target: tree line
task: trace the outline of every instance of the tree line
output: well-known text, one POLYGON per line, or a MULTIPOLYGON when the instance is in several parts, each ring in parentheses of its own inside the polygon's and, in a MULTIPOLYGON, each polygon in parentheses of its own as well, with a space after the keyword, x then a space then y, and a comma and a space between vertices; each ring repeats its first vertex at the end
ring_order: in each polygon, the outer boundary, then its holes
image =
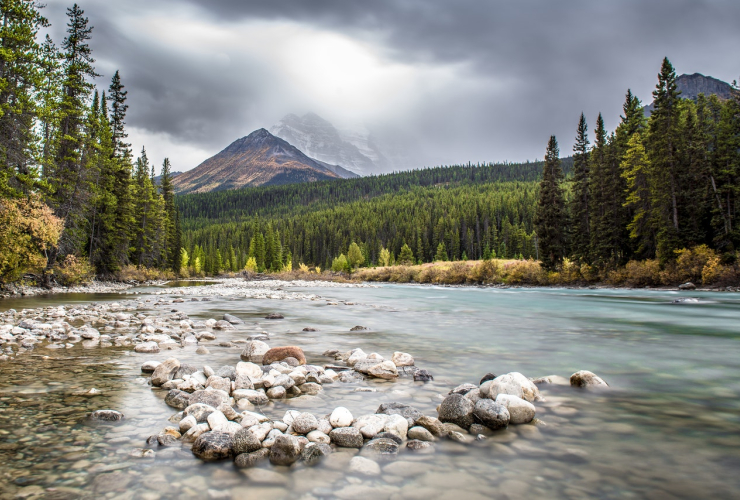
POLYGON ((620 267, 632 260, 656 259, 663 265, 674 261, 682 249, 704 247, 717 251, 724 264, 734 264, 740 242, 738 197, 740 193, 740 93, 734 84, 733 98, 723 102, 716 96, 699 95, 696 101, 681 98, 676 86, 676 72, 667 57, 663 62, 654 93, 654 109, 649 118, 645 117, 641 101, 628 90, 621 120, 614 133, 607 133, 601 113, 597 119, 591 147, 586 120, 582 113, 578 124, 573 158, 572 179, 567 181, 560 164, 557 141, 554 136, 549 139, 540 185, 535 225, 539 254, 547 269, 558 269, 566 258, 603 269, 620 267))
POLYGON ((47 34, 42 41, 39 33, 50 25, 37 2, 29 0, 7 0, 0 4, 3 21, 0 32, 0 194, 3 214, 0 218, 0 233, 5 237, 18 236, 15 246, 0 248, 0 282, 18 278, 25 271, 39 271, 46 283, 61 279, 69 282, 91 273, 112 274, 131 264, 160 268, 177 268, 181 246, 178 213, 171 181, 169 160, 163 160, 160 185, 154 183, 155 171, 143 148, 139 157, 134 160, 125 127, 127 93, 117 70, 106 90, 99 91, 93 82, 99 77, 90 45, 93 28, 77 3, 67 10, 67 31, 59 48, 47 34))

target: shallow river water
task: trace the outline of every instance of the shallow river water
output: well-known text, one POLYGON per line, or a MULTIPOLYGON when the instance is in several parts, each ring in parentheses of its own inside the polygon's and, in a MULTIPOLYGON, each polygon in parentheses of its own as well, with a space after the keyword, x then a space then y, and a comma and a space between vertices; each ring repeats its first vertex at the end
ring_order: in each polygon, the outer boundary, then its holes
MULTIPOLYGON (((246 322, 206 344, 211 354, 198 355, 194 346, 155 354, 137 354, 129 347, 46 349, 41 347, 0 364, 0 498, 242 499, 305 498, 419 499, 530 498, 740 498, 740 304, 740 295, 724 293, 612 290, 450 288, 404 285, 386 285, 372 288, 293 288, 289 290, 317 294, 322 300, 282 300, 215 297, 209 302, 185 302, 142 311, 153 315, 175 308, 195 319, 221 318, 224 313, 234 314, 246 322), (396 401, 411 404, 426 415, 436 415, 436 407, 449 390, 464 382, 478 383, 483 374, 517 371, 529 377, 570 374, 581 369, 593 371, 610 383, 609 391, 591 391, 553 385, 539 386, 545 401, 536 403, 538 417, 545 425, 512 426, 484 440, 466 445, 448 440, 436 442, 433 454, 415 454, 404 448, 394 460, 381 462, 382 474, 369 478, 346 471, 353 451, 336 452, 317 467, 274 467, 267 463, 257 469, 237 470, 230 461, 203 464, 187 449, 159 448, 153 460, 132 459, 128 454, 166 426, 174 410, 163 403, 166 391, 152 389, 139 372, 142 362, 177 357, 181 362, 218 367, 238 363, 240 348, 218 347, 219 342, 245 338, 265 330, 270 333, 269 345, 300 345, 311 364, 330 364, 334 361, 321 355, 329 348, 344 352, 356 347, 388 357, 395 351, 411 352, 418 366, 431 372, 436 379, 426 384, 408 379, 327 384, 320 395, 269 403, 262 412, 278 419, 290 408, 322 415, 342 405, 356 416, 374 412, 381 403, 396 401), (123 411, 125 420, 117 424, 92 424, 85 416, 100 407, 123 411), (74 394, 95 387, 103 394, 89 398, 74 394), (281 312, 286 319, 271 322, 263 318, 268 313, 281 312), (349 332, 354 325, 367 326, 369 331, 349 332), (352 392, 367 385, 377 392, 352 392)), ((153 289, 141 289, 142 295, 58 296, 0 302, 0 311, 90 301, 146 300, 153 289)))

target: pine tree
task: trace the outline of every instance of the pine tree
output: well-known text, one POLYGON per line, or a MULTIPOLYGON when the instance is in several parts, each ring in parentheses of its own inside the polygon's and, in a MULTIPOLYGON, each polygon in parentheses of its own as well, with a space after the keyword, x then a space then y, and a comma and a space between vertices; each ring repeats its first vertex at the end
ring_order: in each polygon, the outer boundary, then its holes
POLYGON ((573 149, 574 153, 573 160, 573 195, 570 206, 571 214, 571 234, 572 254, 574 258, 580 261, 588 261, 591 246, 590 227, 590 215, 591 207, 589 155, 589 148, 588 129, 585 117, 582 112, 578 126, 576 140, 573 149))
POLYGON ((124 86, 121 81, 118 69, 113 77, 109 88, 112 112, 110 120, 113 133, 113 143, 116 157, 124 159, 131 157, 130 145, 124 141, 129 136, 125 131, 125 117, 128 107, 126 103, 128 92, 124 90, 124 86))
POLYGON ((621 169, 627 185, 627 196, 626 203, 633 215, 628 225, 629 234, 636 244, 636 256, 643 259, 653 257, 655 253, 655 235, 651 221, 651 200, 650 181, 651 175, 650 166, 641 133, 634 133, 628 143, 628 147, 621 164, 621 169))
POLYGON ((414 265, 414 256, 412 251, 410 247, 405 243, 404 243, 399 254, 398 263, 402 265, 414 265))
POLYGON ((679 93, 677 88, 675 71, 669 60, 665 57, 658 78, 658 83, 654 92, 654 109, 649 121, 649 130, 647 142, 647 149, 653 173, 652 204, 652 223, 655 228, 657 243, 656 254, 663 262, 674 258, 674 250, 681 248, 679 233, 680 226, 678 204, 680 188, 678 180, 681 176, 678 158, 678 150, 680 142, 680 122, 679 93))
POLYGON ((443 242, 440 242, 437 248, 434 259, 436 261, 448 261, 449 259, 443 242))
POLYGON ((543 265, 547 269, 554 269, 561 264, 566 252, 566 240, 565 236, 567 219, 565 209, 565 202, 562 184, 564 178, 560 162, 558 145, 555 136, 551 136, 547 147, 538 203, 535 221, 535 227, 538 239, 539 251, 543 265))
POLYGON ((167 264, 171 269, 175 270, 179 250, 179 245, 177 241, 176 210, 174 199, 174 190, 171 179, 171 165, 169 159, 165 158, 163 162, 159 187, 164 203, 164 219, 163 217, 164 235, 163 248, 167 264))

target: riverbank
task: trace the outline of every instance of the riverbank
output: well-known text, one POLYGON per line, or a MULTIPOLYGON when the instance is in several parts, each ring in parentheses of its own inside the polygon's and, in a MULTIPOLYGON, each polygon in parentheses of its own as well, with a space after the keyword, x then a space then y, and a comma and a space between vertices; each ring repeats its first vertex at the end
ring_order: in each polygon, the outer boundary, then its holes
MULTIPOLYGON (((0 299, 7 298, 14 298, 66 293, 112 293, 121 292, 136 286, 140 286, 140 283, 125 283, 109 281, 94 281, 90 283, 67 287, 63 286, 53 286, 49 288, 32 285, 28 285, 22 282, 9 284, 0 289, 0 299)), ((162 282, 153 283, 146 284, 159 284, 162 282)))

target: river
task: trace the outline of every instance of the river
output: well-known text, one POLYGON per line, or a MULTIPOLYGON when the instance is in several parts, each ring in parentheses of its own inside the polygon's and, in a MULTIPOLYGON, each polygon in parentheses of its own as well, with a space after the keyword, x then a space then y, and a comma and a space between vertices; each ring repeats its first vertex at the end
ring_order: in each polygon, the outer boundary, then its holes
MULTIPOLYGON (((0 365, 0 498, 110 498, 154 500, 174 498, 399 498, 663 498, 740 497, 740 295, 730 293, 612 290, 456 288, 407 285, 342 288, 312 287, 292 288, 288 290, 319 295, 321 300, 281 300, 214 297, 208 302, 186 302, 171 305, 194 319, 220 318, 227 312, 246 321, 207 344, 210 354, 198 355, 193 346, 154 354, 137 354, 129 347, 46 349, 40 346, 0 365), (369 477, 346 472, 352 453, 345 450, 315 468, 264 466, 240 472, 230 462, 202 463, 188 449, 158 448, 155 460, 132 459, 128 454, 164 428, 175 411, 163 403, 164 392, 149 387, 139 368, 144 361, 172 358, 201 366, 236 365, 241 350, 217 345, 221 341, 242 338, 265 330, 270 333, 269 345, 300 345, 311 364, 333 363, 321 354, 328 349, 347 351, 356 347, 388 357, 395 351, 411 352, 418 366, 434 374, 434 382, 415 382, 409 379, 327 384, 319 397, 301 397, 271 403, 262 411, 276 419, 292 408, 324 416, 340 405, 356 416, 373 413, 381 403, 396 401, 411 404, 426 415, 436 415, 436 407, 449 390, 465 382, 477 383, 484 374, 517 371, 529 377, 570 374, 581 369, 593 371, 608 382, 611 389, 599 392, 555 385, 539 386, 545 401, 536 403, 537 415, 544 425, 510 426, 486 439, 466 445, 448 440, 436 442, 434 454, 415 454, 404 449, 395 460, 381 462, 381 475, 369 477), (126 417, 120 424, 92 424, 85 416, 99 408, 119 409, 126 417), (268 313, 281 312, 286 319, 271 322, 263 318, 268 313), (95 398, 78 395, 94 387, 103 393, 95 398), (377 392, 354 392, 358 386, 374 388, 377 392), (368 331, 349 332, 354 325, 366 326, 368 331)), ((56 296, 0 301, 0 311, 95 301, 145 300, 164 288, 144 288, 136 295, 56 296)), ((205 287, 187 289, 196 296, 205 287)))

